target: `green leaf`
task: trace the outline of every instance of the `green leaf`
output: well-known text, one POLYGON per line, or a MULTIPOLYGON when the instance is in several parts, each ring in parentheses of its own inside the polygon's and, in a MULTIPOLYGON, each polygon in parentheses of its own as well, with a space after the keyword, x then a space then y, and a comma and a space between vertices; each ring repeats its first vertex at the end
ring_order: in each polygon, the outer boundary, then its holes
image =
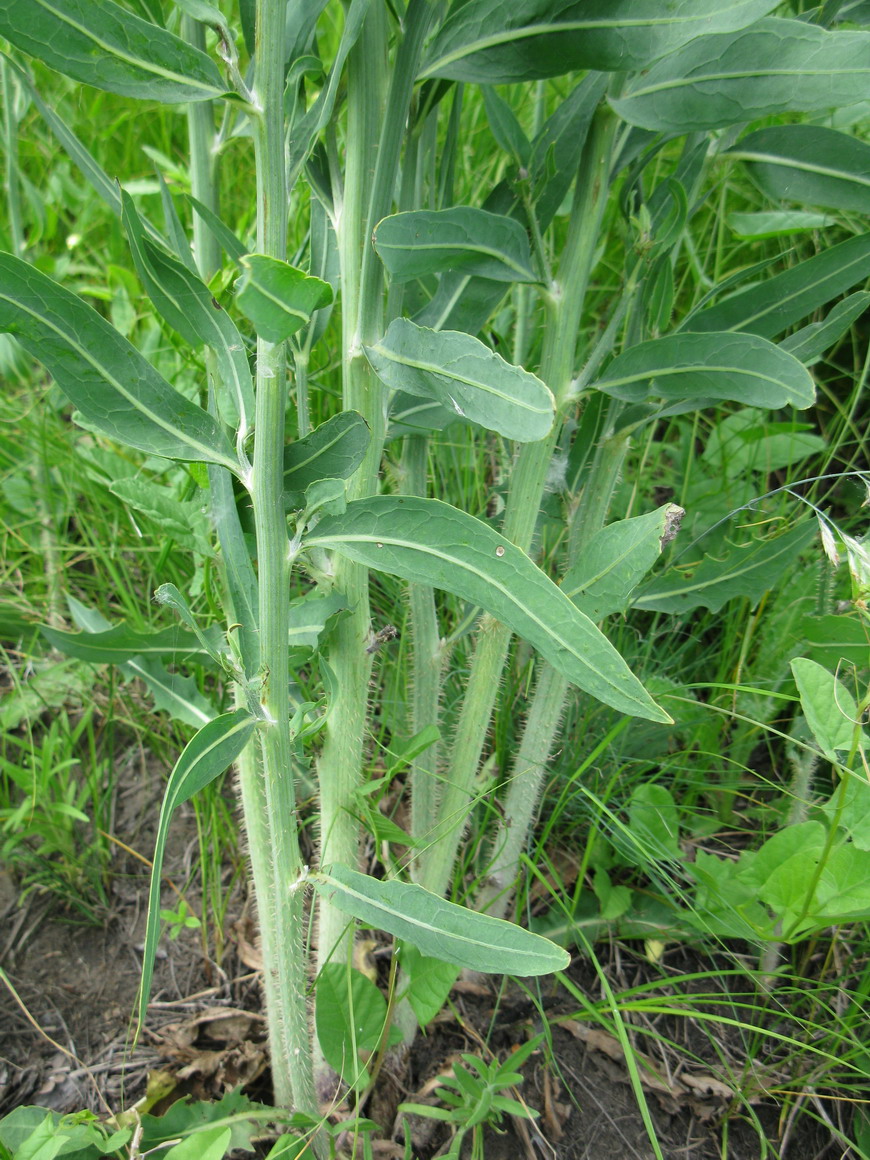
POLYGON ((343 516, 324 518, 306 539, 304 546, 331 548, 374 569, 448 591, 486 610, 532 644, 550 664, 580 688, 622 712, 666 723, 671 719, 649 696, 615 648, 525 553, 482 522, 442 502, 410 496, 379 496, 351 502, 343 516))
MULTIPOLYGON (((360 1090, 369 1083, 369 1072, 358 1053, 365 1052, 367 1057, 378 1047, 386 1025, 388 1012, 386 1000, 374 983, 359 971, 339 963, 327 963, 320 972, 316 984, 316 1023, 318 1042, 328 1063, 349 1087, 360 1090)), ((394 1044, 401 1040, 400 1029, 393 1027, 390 1032, 389 1043, 394 1044)))
POLYGON ((579 69, 624 71, 644 68, 655 58, 703 34, 743 28, 777 6, 769 0, 736 0, 725 5, 718 0, 514 0, 510 5, 501 0, 469 0, 452 11, 431 44, 421 74, 480 84, 509 84, 561 75, 579 69))
POLYGON ((233 322, 196 273, 146 236, 141 220, 130 196, 122 192, 122 220, 129 239, 137 271, 150 298, 165 320, 194 348, 204 344, 214 351, 218 365, 215 393, 221 416, 229 426, 247 433, 254 414, 254 396, 252 379, 241 335, 233 322))
POLYGON ((727 226, 741 239, 761 239, 831 228, 838 223, 833 216, 815 211, 790 211, 769 211, 745 213, 735 212, 727 215, 727 226))
POLYGON ((843 682, 814 661, 802 657, 791 660, 791 668, 797 686, 803 712, 811 731, 823 754, 832 762, 838 762, 837 752, 847 754, 855 743, 860 747, 866 737, 860 723, 860 716, 855 699, 843 682))
POLYGON ((355 472, 362 462, 370 440, 370 432, 367 424, 359 412, 345 411, 335 415, 302 439, 286 446, 284 454, 284 502, 287 509, 303 507, 305 490, 313 483, 323 479, 347 479, 355 472))
POLYGON ((634 608, 673 613, 687 612, 701 606, 717 613, 728 600, 742 595, 754 602, 775 586, 815 535, 815 525, 808 521, 774 538, 738 546, 672 567, 645 586, 631 603, 634 608))
POLYGON ((80 82, 126 96, 167 103, 185 103, 221 97, 227 89, 214 63, 205 54, 169 32, 134 15, 109 0, 0 0, 0 36, 59 72, 80 82))
POLYGON ((413 944, 402 944, 397 952, 407 977, 410 981, 407 997, 421 1028, 425 1028, 440 1012, 460 972, 460 968, 439 959, 425 956, 413 944))
POLYGON ((122 671, 128 676, 138 678, 144 682, 153 696, 156 711, 166 711, 171 717, 198 729, 214 719, 215 711, 212 705, 200 692, 193 678, 177 672, 170 673, 161 662, 153 658, 137 656, 123 664, 122 671))
POLYGON ((364 349, 376 374, 387 387, 434 399, 457 415, 520 442, 538 441, 548 435, 554 420, 554 402, 549 389, 535 376, 521 368, 513 366, 471 335, 452 331, 431 331, 405 319, 395 319, 379 342, 364 349))
POLYGON ((843 107, 860 101, 870 86, 870 34, 862 32, 829 32, 812 23, 770 17, 736 33, 699 37, 662 59, 630 83, 623 97, 610 102, 627 123, 658 132, 684 132, 711 129, 791 111, 820 111, 843 107))
POLYGON ((683 323, 681 329, 694 332, 721 331, 746 331, 772 339, 870 276, 870 233, 865 233, 825 249, 820 253, 771 278, 756 284, 690 316, 683 323))
POLYGON ((291 648, 300 648, 315 649, 329 618, 348 608, 347 601, 337 593, 333 592, 325 596, 316 595, 312 592, 291 603, 289 609, 289 643, 291 648))
POLYGON ((194 635, 174 626, 151 633, 136 632, 123 624, 101 632, 70 633, 41 625, 41 632, 53 647, 69 656, 94 664, 121 664, 135 657, 159 657, 176 663, 187 660, 201 663, 207 654, 194 635))
POLYGON ((771 473, 796 464, 814 454, 821 454, 827 449, 826 441, 812 432, 812 424, 768 422, 764 413, 754 408, 747 408, 726 416, 711 431, 701 456, 702 461, 712 467, 712 477, 718 481, 745 478, 751 471, 761 471, 767 476, 771 473))
POLYGON ((783 339, 779 345, 797 358, 806 365, 811 365, 840 340, 856 320, 863 314, 870 304, 870 292, 859 291, 838 302, 822 321, 811 323, 783 339))
POLYGON ((45 364, 64 393, 91 424, 110 437, 151 454, 176 459, 217 463, 238 474, 239 467, 220 425, 207 412, 175 391, 133 346, 89 306, 30 265, 10 255, 0 253, 0 329, 13 333, 27 350, 45 364))
POLYGON ((332 865, 327 872, 309 875, 319 894, 328 898, 341 911, 376 929, 383 930, 417 947, 423 954, 463 967, 488 973, 507 973, 526 977, 566 969, 571 957, 548 940, 502 920, 474 912, 445 900, 415 884, 378 880, 340 865, 332 865))
POLYGON ((215 555, 211 541, 211 528, 207 512, 204 508, 202 499, 178 500, 166 485, 157 483, 143 477, 115 479, 110 484, 110 492, 119 498, 131 511, 140 512, 155 523, 159 529, 161 539, 170 537, 189 550, 207 558, 215 555))
POLYGON ((822 867, 809 911, 809 917, 815 918, 815 925, 826 926, 851 920, 866 919, 870 914, 870 852, 859 850, 844 843, 833 849, 822 867))
POLYGON ((804 920, 797 929, 791 930, 806 902, 824 849, 826 837, 825 827, 817 821, 809 821, 785 827, 772 836, 750 857, 742 856, 739 864, 738 881, 755 892, 757 896, 778 914, 784 933, 791 936, 816 924, 809 920, 804 920))
POLYGON ((404 281, 447 270, 461 271, 493 280, 512 282, 534 282, 538 280, 532 268, 530 248, 526 231, 516 219, 477 208, 461 206, 438 211, 421 210, 401 213, 382 219, 375 229, 374 244, 376 251, 394 280, 404 281))
POLYGON ((308 322, 315 311, 330 304, 334 298, 331 286, 318 278, 312 277, 279 259, 259 254, 249 254, 239 260, 243 273, 236 286, 236 298, 239 308, 252 323, 259 336, 273 343, 283 342, 308 322))
POLYGON ((807 370, 796 358, 755 334, 733 333, 678 333, 630 347, 610 363, 604 375, 593 384, 603 392, 629 402, 641 402, 657 398, 670 402, 725 400, 774 409, 790 405, 800 408, 810 407, 815 397, 814 383, 807 370))
POLYGON ((180 619, 191 631, 199 642, 204 652, 220 665, 224 664, 226 649, 219 631, 211 630, 212 640, 200 627, 182 594, 174 584, 166 583, 159 586, 153 596, 157 603, 166 605, 173 609, 180 619))
POLYGON ((247 710, 240 709, 220 716, 206 724, 187 744, 170 775, 160 813, 152 867, 139 999, 138 1015, 140 1028, 145 1018, 159 934, 160 894, 163 858, 170 822, 175 809, 217 778, 234 762, 253 734, 256 723, 247 710))
POLYGON ((193 1133, 167 1151, 161 1153, 165 1160, 222 1160, 230 1147, 232 1129, 220 1125, 193 1133))
POLYGON ((870 215, 870 145, 845 133, 820 126, 798 124, 769 127, 750 134, 739 141, 726 155, 744 162, 752 179, 767 196, 774 199, 826 207, 843 211, 870 215))
POLYGON ((497 143, 503 151, 512 156, 518 165, 528 167, 531 153, 531 145, 508 102, 498 94, 494 87, 486 85, 482 90, 487 117, 491 131, 497 143))
POLYGON ((676 505, 667 503, 654 512, 613 523, 602 529, 591 538, 574 565, 566 574, 561 585, 562 590, 585 615, 595 622, 610 614, 627 609, 631 593, 657 560, 665 544, 675 537, 685 511, 676 505))
POLYGON ((654 860, 680 859, 682 854, 679 842, 679 816, 676 804, 670 792, 663 786, 646 783, 637 786, 632 795, 629 810, 628 826, 632 839, 632 846, 644 861, 654 860))

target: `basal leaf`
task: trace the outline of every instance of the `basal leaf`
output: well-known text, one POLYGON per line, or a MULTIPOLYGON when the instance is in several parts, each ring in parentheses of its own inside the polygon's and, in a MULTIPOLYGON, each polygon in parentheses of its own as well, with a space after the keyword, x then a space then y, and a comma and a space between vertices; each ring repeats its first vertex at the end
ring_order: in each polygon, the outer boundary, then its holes
POLYGON ((770 12, 776 5, 768 0, 739 0, 725 5, 718 0, 514 0, 472 0, 454 7, 430 46, 421 74, 480 84, 508 84, 555 76, 581 69, 624 71, 643 68, 659 56, 699 36, 742 28, 770 12))
POLYGON ((734 547, 714 555, 703 555, 699 546, 697 559, 687 564, 684 551, 677 563, 640 590, 640 594, 630 602, 634 608, 680 614, 702 606, 717 613, 729 599, 744 596, 756 601, 779 582, 784 572, 792 567, 797 556, 811 541, 815 533, 815 525, 808 521, 774 538, 734 547))
POLYGON ((471 335, 452 331, 431 331, 404 319, 394 319, 381 341, 365 348, 368 359, 379 378, 390 388, 434 399, 456 414, 510 438, 525 442, 543 439, 551 429, 554 418, 554 403, 549 389, 534 375, 510 364, 471 335))
POLYGON ((796 124, 773 126, 752 133, 740 140, 726 155, 743 161, 756 184, 769 198, 870 215, 870 145, 848 134, 821 126, 796 124))
POLYGON ((163 857, 171 818, 176 808, 218 777, 234 762, 252 736, 256 723, 246 710, 240 709, 215 718, 202 728, 187 744, 170 775, 160 813, 152 869, 138 1009, 139 1025, 143 1024, 147 1008, 154 961, 159 935, 159 915, 163 857))
POLYGON ((8 254, 0 254, 0 329, 12 333, 49 370, 64 393, 90 423, 110 437, 151 454, 174 459, 217 463, 238 474, 239 467, 221 427, 207 412, 175 391, 141 354, 91 307, 28 264, 8 254))
POLYGON ((870 276, 870 233, 864 233, 833 246, 779 274, 749 287, 688 317, 680 329, 696 332, 705 331, 745 331, 772 339, 870 276))
POLYGON ((381 929, 417 947, 424 955, 482 972, 526 976, 541 975, 565 969, 570 960, 569 954, 546 939, 512 924, 453 904, 417 885, 394 881, 380 881, 340 865, 332 865, 327 872, 309 876, 318 893, 328 898, 340 910, 377 929, 381 929))
POLYGON ((126 96, 167 103, 186 103, 220 97, 227 89, 216 66, 208 56, 158 25, 146 21, 108 0, 0 0, 0 36, 59 72, 82 83, 126 96))
POLYGON ((806 369, 795 357, 755 334, 731 333, 677 333, 631 347, 611 362, 603 375, 594 385, 598 390, 629 402, 641 402, 658 398, 669 402, 699 400, 727 400, 768 408, 778 408, 789 405, 804 408, 811 405, 815 397, 814 382, 806 369))
POLYGON ((301 508, 304 504, 304 493, 311 484, 322 479, 347 479, 355 472, 362 462, 370 440, 370 432, 367 424, 359 413, 346 410, 334 416, 313 430, 309 435, 286 446, 284 454, 284 500, 287 508, 301 508))
POLYGON ((278 259, 259 254, 249 254, 239 260, 243 271, 236 288, 236 297, 239 308, 252 323, 259 336, 273 343, 283 342, 309 321, 314 312, 332 302, 333 292, 329 284, 309 275, 278 259))
POLYGON ((535 282, 537 278, 532 268, 529 241, 525 230, 516 219, 470 207, 461 206, 438 211, 421 210, 396 214, 381 221, 375 229, 374 244, 379 256, 394 280, 403 281, 446 270, 457 270, 494 280, 513 282, 535 282))
POLYGON ((808 22, 769 17, 736 33, 698 37, 660 60, 632 81, 622 98, 611 101, 615 109, 630 124, 660 132, 683 132, 711 129, 793 111, 815 111, 839 108, 861 101, 870 84, 870 32, 830 32, 808 22))
POLYGON ((652 699, 614 647, 525 553, 481 521, 442 502, 410 496, 379 496, 349 503, 344 516, 324 517, 303 543, 307 547, 331 548, 369 567, 451 592, 483 608, 531 643, 560 672, 585 691, 624 713, 667 723, 670 718, 652 699))

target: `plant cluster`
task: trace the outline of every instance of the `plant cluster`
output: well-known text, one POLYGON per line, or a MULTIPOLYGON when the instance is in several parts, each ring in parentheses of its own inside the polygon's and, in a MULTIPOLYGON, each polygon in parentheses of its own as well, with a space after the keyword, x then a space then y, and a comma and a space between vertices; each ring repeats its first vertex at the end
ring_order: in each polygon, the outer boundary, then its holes
MULTIPOLYGON (((813 369, 859 325, 868 305, 870 146, 851 130, 870 85, 869 36, 837 2, 805 14, 766 0, 715 2, 495 0, 319 3, 187 0, 0 0, 9 252, 0 255, 0 329, 18 341, 3 357, 26 374, 25 352, 42 363, 84 436, 65 452, 145 530, 158 619, 120 592, 121 624, 67 592, 65 629, 49 460, 32 480, 50 583, 45 643, 81 663, 116 666, 192 731, 168 781, 156 838, 139 1016, 144 1018, 162 917, 177 931, 198 921, 185 908, 161 910, 161 866, 173 812, 235 766, 258 911, 275 1102, 295 1112, 316 1157, 333 1147, 319 1107, 337 1088, 365 1097, 385 1050, 409 1043, 440 1009, 460 969, 530 977, 566 969, 569 946, 600 930, 746 940, 759 950, 764 978, 776 972, 782 947, 870 913, 866 870, 867 548, 823 511, 827 481, 858 425, 854 403, 836 410, 828 439, 794 416, 817 403, 813 369), (42 269, 25 203, 19 127, 37 119, 100 199, 129 250, 127 269, 42 269), (96 138, 44 96, 44 68, 126 100, 180 109, 144 193, 99 160, 96 138), (508 921, 547 781, 558 768, 594 829, 575 880, 534 932, 508 921), (790 767, 756 845, 733 857, 688 847, 739 812, 748 769, 761 739, 774 738, 790 767), (853 614, 842 617, 798 575, 820 524, 829 560, 848 559, 853 614), (351 965, 357 923, 394 938, 391 998, 351 965), (719 776, 696 789, 696 810, 663 782, 676 749, 693 760, 708 754, 719 776), (711 200, 734 179, 748 200, 726 227, 758 249, 724 246, 721 217, 706 242, 711 200), (591 784, 605 753, 639 770, 629 781, 591 784), (696 623, 718 617, 715 667, 701 654, 696 623), (634 865, 658 881, 652 902, 621 878, 634 865), (314 797, 318 840, 309 860, 302 803, 314 797), (488 170, 466 156, 486 134, 488 170), (856 661, 853 691, 838 668, 841 655, 856 661), (765 635, 754 612, 767 603, 775 630, 765 635), (450 900, 459 877, 468 906, 450 900), (185 163, 171 160, 185 130, 185 163), (834 785, 813 782, 820 761, 834 785)), ((512 1073, 467 1062, 444 1089, 456 1143, 503 1110, 512 1073)), ((80 802, 52 794, 61 815, 79 821, 80 802)))

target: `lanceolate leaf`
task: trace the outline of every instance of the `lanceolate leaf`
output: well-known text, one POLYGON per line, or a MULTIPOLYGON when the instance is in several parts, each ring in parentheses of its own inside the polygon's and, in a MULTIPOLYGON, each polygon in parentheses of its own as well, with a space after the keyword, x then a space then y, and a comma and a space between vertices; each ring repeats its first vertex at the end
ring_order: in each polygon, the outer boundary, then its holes
POLYGON ((365 348, 368 359, 379 378, 389 387, 436 400, 453 413, 510 438, 525 442, 543 439, 553 425, 554 403, 549 389, 534 375, 508 363, 471 335, 452 331, 431 331, 404 319, 395 319, 380 342, 365 348))
POLYGON ((205 54, 169 32, 134 15, 109 0, 0 0, 0 35, 20 49, 74 80, 119 94, 158 102, 183 103, 216 98, 227 90, 213 61, 205 54))
POLYGON ((766 195, 773 199, 870 214, 870 145, 845 133, 815 125, 780 125, 756 131, 739 141, 727 155, 745 162, 751 177, 766 195))
POLYGON ((152 633, 138 633, 123 624, 101 632, 68 633, 45 626, 41 626, 42 633, 53 647, 72 657, 95 664, 115 663, 120 664, 134 657, 154 656, 173 661, 193 660, 201 664, 207 655, 194 635, 175 626, 152 633))
POLYGON ((688 317, 680 329, 690 331, 746 331, 772 339, 870 276, 870 233, 865 233, 831 247, 774 277, 758 283, 688 317))
POLYGON ((532 268, 528 237, 522 225, 515 219, 472 207, 455 207, 438 211, 422 210, 397 214, 382 220, 376 228, 374 238, 375 249, 394 280, 402 281, 445 270, 457 270, 498 281, 533 282, 537 280, 532 268))
POLYGON ((670 401, 730 400, 760 407, 777 408, 789 405, 804 408, 811 405, 815 396, 813 380, 806 369, 796 358, 764 339, 752 334, 732 333, 678 333, 631 347, 613 361, 595 385, 601 391, 630 402, 642 402, 654 397, 670 401))
POLYGON ((631 124, 656 131, 679 132, 710 129, 791 111, 818 111, 847 106, 862 100, 870 85, 870 32, 829 32, 811 23, 770 17, 735 34, 700 37, 662 59, 637 78, 622 98, 611 102, 619 114, 631 124))
POLYGON ((239 308, 253 324, 257 334, 268 341, 276 343, 284 341, 308 322, 315 311, 332 303, 333 294, 331 286, 317 278, 309 276, 283 261, 260 254, 251 254, 239 259, 243 274, 238 283, 236 292, 239 308))
POLYGON ((812 364, 841 339, 855 320, 863 314, 870 306, 870 292, 860 291, 850 295, 836 304, 822 321, 809 324, 781 341, 780 346, 806 365, 812 364))
POLYGON ((680 557, 679 566, 672 567, 643 588, 637 598, 630 601, 633 607, 654 611, 681 613, 703 606, 717 613, 728 600, 742 595, 756 601, 776 585, 784 573, 792 567, 799 552, 809 544, 815 533, 815 524, 806 522, 775 538, 718 552, 713 555, 703 555, 699 545, 697 562, 689 566, 685 551, 680 557))
POLYGON ((214 352, 219 367, 215 393, 221 415, 230 426, 246 433, 254 411, 254 397, 252 379, 242 339, 235 325, 199 277, 167 251, 146 237, 141 220, 129 195, 122 193, 123 221, 131 246, 137 269, 150 298, 165 320, 192 346, 208 345, 214 352))
POLYGON ((422 74, 481 84, 506 84, 550 77, 581 69, 622 71, 646 67, 652 60, 698 36, 742 28, 770 12, 777 5, 769 0, 736 0, 731 4, 715 0, 514 0, 471 0, 455 9, 431 44, 422 74))
POLYGON ((305 541, 305 546, 331 548, 369 567, 451 592, 483 608, 531 643, 552 666, 585 691, 622 712, 656 721, 670 721, 668 715, 657 706, 613 646, 526 554, 482 522, 442 502, 410 496, 381 496, 350 502, 344 515, 323 518, 305 541))
POLYGON ((288 445, 284 454, 284 497, 287 508, 303 506, 305 490, 316 481, 329 478, 346 479, 358 468, 363 459, 370 440, 370 431, 363 417, 356 411, 341 412, 322 424, 304 438, 288 445))
POLYGON ((233 763, 252 736, 256 722, 245 709, 221 715, 209 722, 188 743, 178 760, 170 776, 160 813, 152 868, 139 1000, 139 1023, 141 1028, 146 1013, 160 924, 160 895, 163 857, 171 818, 176 808, 214 780, 233 763))
POLYGON ((381 929, 417 947, 424 955, 481 972, 527 976, 541 975, 565 969, 571 960, 569 954, 546 939, 505 921, 475 912, 449 902, 417 885, 393 881, 380 881, 340 865, 332 865, 327 872, 309 876, 318 893, 329 898, 338 909, 377 929, 381 929))
POLYGON ((0 329, 11 333, 50 370, 61 389, 91 424, 110 437, 151 454, 175 459, 218 463, 237 473, 239 468, 225 435, 215 420, 201 408, 176 392, 133 346, 88 305, 30 265, 10 255, 0 253, 0 329))

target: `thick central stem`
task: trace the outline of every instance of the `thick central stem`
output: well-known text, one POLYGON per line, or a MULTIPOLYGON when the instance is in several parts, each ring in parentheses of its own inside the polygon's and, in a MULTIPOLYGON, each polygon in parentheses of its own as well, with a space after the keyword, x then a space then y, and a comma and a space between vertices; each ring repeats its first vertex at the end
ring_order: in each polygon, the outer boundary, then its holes
MULTIPOLYGON (((260 703, 263 721, 258 732, 258 750, 246 752, 240 765, 241 785, 259 917, 275 1102, 317 1116, 306 999, 305 920, 302 889, 293 889, 302 872, 297 832, 289 718, 289 548, 283 500, 284 425, 287 390, 284 346, 257 338, 255 437, 252 476, 249 484, 256 526, 259 600, 260 703)), ((257 242, 260 252, 282 260, 286 253, 287 199, 284 154, 283 89, 285 5, 282 0, 257 0, 254 99, 258 108, 253 117, 257 189, 257 242)))

